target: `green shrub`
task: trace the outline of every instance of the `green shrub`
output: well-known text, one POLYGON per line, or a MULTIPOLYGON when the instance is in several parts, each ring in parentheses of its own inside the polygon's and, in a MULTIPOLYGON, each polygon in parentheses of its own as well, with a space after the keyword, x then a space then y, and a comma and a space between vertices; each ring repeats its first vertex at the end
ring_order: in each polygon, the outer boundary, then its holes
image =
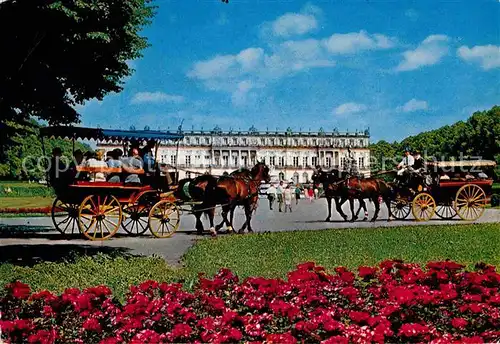
POLYGON ((24 183, 17 185, 14 183, 10 184, 0 184, 0 197, 36 197, 34 196, 43 197, 54 197, 54 192, 52 188, 46 186, 34 184, 32 185, 24 183), (7 192, 8 189, 11 192, 7 192))

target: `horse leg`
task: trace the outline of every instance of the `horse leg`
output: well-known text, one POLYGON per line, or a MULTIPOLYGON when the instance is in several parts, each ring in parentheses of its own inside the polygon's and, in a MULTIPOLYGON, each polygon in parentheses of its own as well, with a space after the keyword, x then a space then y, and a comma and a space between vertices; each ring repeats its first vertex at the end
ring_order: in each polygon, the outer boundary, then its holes
POLYGON ((377 218, 380 210, 380 206, 378 202, 378 196, 373 196, 372 199, 373 203, 374 201, 375 208, 375 212, 373 218, 372 217, 371 222, 375 222, 375 221, 377 218))
POLYGON ((353 222, 357 220, 357 214, 354 213, 354 198, 350 197, 352 198, 349 198, 349 202, 352 215, 351 221, 349 222, 353 222))
POLYGON ((215 227, 217 228, 215 228, 217 232, 222 228, 225 223, 226 226, 228 231, 232 231, 232 228, 227 218, 230 213, 231 209, 231 206, 229 205, 225 205, 223 206, 222 207, 222 213, 221 211, 222 220, 220 224, 215 227))
POLYGON ((196 219, 196 223, 195 227, 197 231, 197 234, 202 235, 204 230, 203 225, 201 219, 202 212, 195 210, 193 210, 193 214, 194 214, 196 219))
MULTIPOLYGON (((231 207, 229 223, 231 224, 227 227, 228 232, 234 233, 234 227, 233 223, 236 206, 231 207)), ((244 225, 245 227, 245 224, 244 225)))
POLYGON ((215 211, 215 207, 212 208, 206 211, 206 213, 208 216, 210 224, 210 227, 211 229, 214 228, 214 221, 215 211))
POLYGON ((358 218, 359 213, 363 207, 364 210, 364 216, 363 221, 366 221, 368 218, 368 214, 366 204, 363 198, 360 197, 358 200, 359 204, 359 207, 356 214, 356 218, 358 218))
POLYGON ((335 200, 337 213, 338 212, 344 220, 345 221, 347 221, 347 215, 343 212, 342 207, 342 206, 347 200, 347 198, 343 197, 339 200, 336 196, 335 200))
POLYGON ((249 233, 253 232, 250 222, 251 222, 252 208, 250 203, 246 201, 244 207, 246 220, 244 226, 240 229, 238 233, 241 234, 243 234, 246 227, 248 227, 248 231, 249 233))
POLYGON ((325 222, 329 222, 331 219, 331 203, 332 199, 331 197, 327 197, 328 214, 328 216, 325 221, 325 222))
POLYGON ((386 196, 385 198, 384 196, 384 201, 388 210, 388 217, 387 221, 390 222, 391 220, 391 207, 390 209, 391 198, 386 196))

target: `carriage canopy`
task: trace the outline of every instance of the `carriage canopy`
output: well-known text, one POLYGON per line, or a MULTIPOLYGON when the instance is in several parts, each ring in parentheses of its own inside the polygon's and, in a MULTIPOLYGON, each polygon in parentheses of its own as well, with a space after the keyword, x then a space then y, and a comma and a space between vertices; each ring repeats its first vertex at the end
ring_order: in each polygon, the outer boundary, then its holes
POLYGON ((45 127, 40 129, 40 135, 43 137, 51 137, 75 139, 91 139, 103 141, 127 141, 132 139, 143 140, 155 140, 160 141, 175 140, 179 140, 185 137, 181 134, 161 131, 147 130, 124 130, 108 129, 83 127, 63 126, 54 126, 50 127, 45 127))
POLYGON ((440 168, 445 168, 460 167, 464 168, 469 167, 481 167, 485 168, 489 167, 493 167, 497 166, 495 161, 487 160, 462 160, 460 161, 432 161, 427 163, 428 166, 434 166, 440 168))

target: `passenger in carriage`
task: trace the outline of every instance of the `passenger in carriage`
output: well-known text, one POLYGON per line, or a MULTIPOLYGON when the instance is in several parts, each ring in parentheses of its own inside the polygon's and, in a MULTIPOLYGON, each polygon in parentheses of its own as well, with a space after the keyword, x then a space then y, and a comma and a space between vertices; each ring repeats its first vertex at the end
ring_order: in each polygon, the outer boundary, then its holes
POLYGON ((143 160, 144 168, 147 173, 154 173, 155 171, 155 158, 153 154, 153 149, 155 148, 156 142, 155 140, 149 140, 146 145, 141 151, 141 156, 143 160))
POLYGON ((52 151, 52 157, 50 161, 49 171, 49 180, 50 184, 54 187, 62 186, 67 183, 67 167, 62 160, 62 151, 60 147, 55 147, 52 151))
POLYGON ((70 164, 68 171, 68 177, 72 179, 78 179, 80 180, 85 179, 86 176, 84 174, 77 171, 77 167, 82 165, 84 157, 84 156, 83 152, 79 149, 78 149, 74 151, 73 155, 73 159, 71 163, 70 164))
MULTIPOLYGON (((107 162, 107 166, 110 168, 122 168, 122 161, 120 160, 123 154, 122 150, 117 148, 109 152, 108 153, 109 159, 107 162)), ((107 177, 107 181, 110 182, 117 183, 121 182, 120 173, 109 173, 107 177)))
POLYGON ((409 181, 409 174, 412 169, 413 164, 414 165, 415 161, 413 157, 410 152, 410 148, 406 148, 405 151, 404 155, 405 155, 402 160, 397 166, 398 171, 397 172, 397 181, 402 184, 407 184, 409 181))
POLYGON ((143 163, 140 157, 138 148, 132 148, 129 153, 129 157, 122 159, 122 170, 125 176, 125 184, 141 184, 141 179, 139 178, 138 171, 143 171, 143 163))
MULTIPOLYGON (((106 168, 107 166, 106 162, 104 160, 103 162, 104 152, 103 150, 98 150, 94 153, 90 153, 89 158, 85 163, 86 168, 87 167, 96 168, 106 168)), ((96 173, 91 173, 91 179, 89 179, 93 182, 97 182, 106 181, 106 178, 104 172, 94 172, 96 173)))

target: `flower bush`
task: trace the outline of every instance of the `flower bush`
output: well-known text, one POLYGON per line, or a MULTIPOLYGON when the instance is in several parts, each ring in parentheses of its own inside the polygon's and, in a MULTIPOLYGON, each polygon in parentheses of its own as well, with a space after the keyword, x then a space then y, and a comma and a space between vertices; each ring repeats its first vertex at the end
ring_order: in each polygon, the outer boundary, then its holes
POLYGON ((384 261, 377 267, 359 267, 357 274, 340 266, 331 274, 313 263, 300 264, 288 275, 287 281, 279 279, 249 278, 241 282, 230 270, 222 269, 212 280, 201 276, 192 293, 183 290, 182 285, 148 281, 132 287, 124 305, 117 301, 108 287, 100 286, 83 290, 67 289, 60 297, 46 291, 32 293, 28 285, 18 282, 7 285, 1 302, 2 314, 0 325, 3 340, 9 343, 138 343, 205 342, 330 343, 406 342, 464 343, 498 342, 500 338, 500 276, 491 265, 479 264, 474 272, 467 272, 462 265, 450 261, 429 263, 424 267, 399 261, 384 261))

